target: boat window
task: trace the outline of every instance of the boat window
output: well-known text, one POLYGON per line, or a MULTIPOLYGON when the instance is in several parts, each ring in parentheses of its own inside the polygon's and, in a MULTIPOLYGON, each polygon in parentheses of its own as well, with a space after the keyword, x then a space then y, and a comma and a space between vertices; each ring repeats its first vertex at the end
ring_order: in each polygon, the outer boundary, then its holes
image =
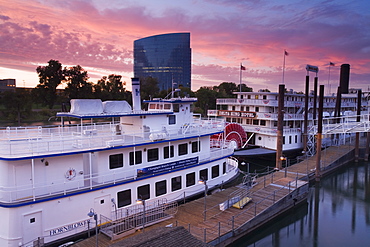
POLYGON ((175 112, 179 112, 179 104, 173 104, 173 111, 175 112))
POLYGON ((244 111, 244 107, 242 105, 240 108, 240 111, 244 111))
POLYGON ((154 148, 152 149, 148 149, 147 152, 147 160, 148 162, 155 161, 159 159, 159 150, 158 148, 154 148))
POLYGON ((217 166, 213 166, 211 169, 212 175, 211 173, 212 178, 215 178, 219 176, 219 165, 215 165, 217 166))
POLYGON ((135 151, 135 155, 134 156, 134 152, 130 152, 129 155, 129 164, 132 165, 137 164, 141 164, 142 162, 142 151, 135 151))
POLYGON ((257 119, 253 119, 253 125, 258 125, 259 124, 259 120, 257 119))
POLYGON ((262 126, 266 126, 266 120, 260 120, 260 125, 262 126))
POLYGON ((184 155, 188 154, 188 144, 186 143, 182 144, 179 144, 178 147, 178 155, 184 155))
POLYGON ((298 143, 298 137, 299 136, 295 135, 295 143, 298 143))
POLYGON ((247 98, 250 99, 251 99, 251 95, 248 95, 247 98))
POLYGON ((200 150, 200 141, 195 141, 197 142, 192 142, 192 153, 199 152, 200 150))
POLYGON ((138 200, 139 199, 146 200, 150 198, 150 187, 148 183, 147 185, 139 186, 137 189, 138 200))
POLYGON ((114 169, 118 168, 123 167, 123 154, 121 153, 122 154, 118 154, 110 155, 109 158, 109 169, 114 169))
POLYGON ((166 110, 170 110, 171 108, 171 104, 164 104, 164 109, 166 110))
POLYGON ((259 112, 259 107, 255 107, 255 111, 258 112, 259 112))
POLYGON ((259 97, 259 95, 255 95, 255 99, 258 99, 259 97))
POLYGON ((179 177, 175 177, 171 179, 171 183, 172 191, 175 191, 181 189, 181 176, 177 176, 179 177))
POLYGON ((170 146, 165 146, 163 150, 164 152, 164 159, 170 158, 174 157, 174 146, 172 145, 170 146))
POLYGON ((186 187, 188 187, 194 185, 195 185, 195 172, 193 172, 186 175, 186 187))
POLYGON ((117 195, 118 204, 118 208, 125 206, 130 205, 132 201, 131 200, 131 190, 129 189, 127 190, 118 192, 117 195))
POLYGON ((226 174, 227 170, 226 169, 226 162, 223 162, 223 174, 226 174))
POLYGON ((156 109, 156 104, 151 103, 150 105, 149 103, 149 109, 156 109))
POLYGON ((200 170, 199 174, 199 178, 203 180, 206 180, 207 182, 208 178, 208 169, 202 169, 204 170, 200 170))
POLYGON ((263 95, 263 99, 267 99, 267 96, 265 95, 263 95))
POLYGON ((156 182, 155 187, 156 192, 156 196, 159 196, 167 193, 166 180, 161 180, 163 181, 156 182))
POLYGON ((232 106, 232 110, 235 111, 235 106, 232 106))
POLYGON ((171 125, 176 124, 176 115, 168 115, 168 122, 169 120, 168 124, 171 125))
POLYGON ((157 104, 157 109, 162 110, 163 108, 163 104, 157 104))

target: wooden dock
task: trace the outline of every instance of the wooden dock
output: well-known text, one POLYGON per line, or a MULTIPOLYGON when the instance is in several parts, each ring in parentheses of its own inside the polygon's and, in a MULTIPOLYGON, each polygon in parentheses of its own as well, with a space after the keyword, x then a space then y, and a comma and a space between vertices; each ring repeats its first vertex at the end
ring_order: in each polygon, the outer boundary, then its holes
MULTIPOLYGON (((206 201, 206 216, 204 216, 204 197, 179 206, 177 214, 173 218, 145 228, 145 234, 154 228, 170 226, 182 226, 198 239, 213 246, 225 246, 256 229, 282 213, 292 208, 297 204, 305 201, 308 193, 308 181, 314 179, 316 163, 316 157, 312 156, 300 162, 279 171, 257 178, 256 183, 253 187, 242 185, 234 186, 207 196, 206 201), (234 195, 247 195, 253 200, 240 209, 231 207, 223 211, 220 208, 220 204, 236 196, 234 195)), ((338 167, 354 159, 354 145, 343 145, 330 147, 322 151, 321 158, 321 164, 322 176, 324 176, 338 167)), ((119 247, 119 242, 123 239, 137 236, 144 231, 141 230, 129 236, 113 241, 102 234, 98 235, 99 242, 99 246, 109 246, 113 244, 119 247)), ((88 239, 75 243, 75 247, 95 246, 95 236, 88 239)))

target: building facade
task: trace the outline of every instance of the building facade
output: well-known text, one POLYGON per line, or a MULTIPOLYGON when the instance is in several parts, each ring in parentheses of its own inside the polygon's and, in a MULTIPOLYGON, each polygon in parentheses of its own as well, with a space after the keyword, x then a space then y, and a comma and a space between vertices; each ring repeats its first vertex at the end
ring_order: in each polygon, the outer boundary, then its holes
POLYGON ((16 80, 14 79, 0 79, 0 92, 10 91, 14 91, 16 87, 16 80))
POLYGON ((164 34, 152 36, 140 39, 134 41, 134 77, 140 78, 151 77, 158 79, 158 86, 160 90, 166 90, 172 87, 172 83, 174 83, 176 87, 181 86, 191 88, 191 58, 190 37, 190 33, 171 33, 167 34, 164 34))

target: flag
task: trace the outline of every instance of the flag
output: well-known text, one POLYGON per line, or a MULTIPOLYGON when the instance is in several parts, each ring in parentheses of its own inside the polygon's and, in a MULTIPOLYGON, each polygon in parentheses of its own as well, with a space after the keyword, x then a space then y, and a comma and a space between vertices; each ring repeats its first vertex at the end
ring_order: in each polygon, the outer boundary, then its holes
POLYGON ((246 70, 246 66, 245 68, 242 64, 240 68, 242 70, 246 70))
POLYGON ((335 66, 335 64, 331 62, 328 64, 331 66, 335 66))
POLYGON ((284 51, 284 55, 287 56, 290 54, 285 50, 284 51))

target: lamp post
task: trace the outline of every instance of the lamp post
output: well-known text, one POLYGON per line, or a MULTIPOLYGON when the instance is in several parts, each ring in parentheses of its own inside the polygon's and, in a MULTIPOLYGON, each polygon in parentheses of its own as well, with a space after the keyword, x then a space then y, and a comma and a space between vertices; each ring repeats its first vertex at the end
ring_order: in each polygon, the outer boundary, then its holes
MULTIPOLYGON (((287 177, 287 162, 285 162, 285 177, 287 177)), ((286 161, 286 157, 282 156, 280 158, 281 162, 282 160, 282 164, 283 166, 283 161, 286 161)))
POLYGON ((145 214, 146 212, 145 213, 146 209, 145 200, 144 200, 140 198, 141 199, 137 199, 137 204, 142 204, 143 206, 143 233, 144 231, 146 220, 145 214))
POLYGON ((204 221, 206 221, 206 203, 207 191, 208 189, 206 180, 202 178, 203 179, 199 180, 199 184, 204 184, 205 187, 204 192, 204 221))
POLYGON ((89 213, 87 214, 89 217, 93 217, 95 221, 96 225, 95 227, 96 239, 96 247, 98 247, 98 222, 97 215, 93 208, 91 208, 89 213))

